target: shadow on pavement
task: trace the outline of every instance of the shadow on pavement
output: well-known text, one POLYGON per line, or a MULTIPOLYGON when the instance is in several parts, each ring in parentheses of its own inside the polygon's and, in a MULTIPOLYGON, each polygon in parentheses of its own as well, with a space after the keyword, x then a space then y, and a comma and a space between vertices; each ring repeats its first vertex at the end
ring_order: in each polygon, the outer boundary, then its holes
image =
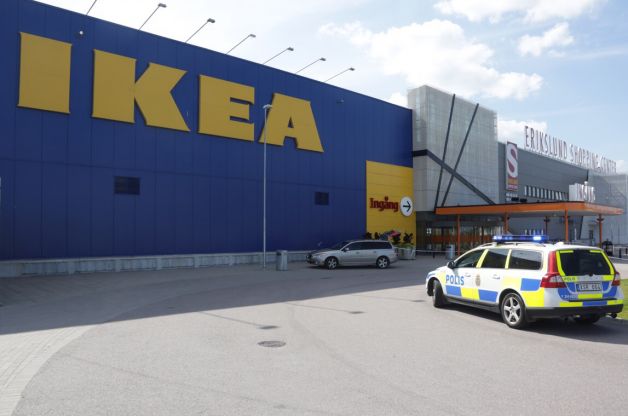
MULTIPOLYGON (((540 319, 536 322, 532 322, 529 326, 521 331, 585 341, 624 345, 628 345, 628 321, 624 320, 608 318, 603 318, 595 324, 591 325, 584 325, 578 324, 571 319, 540 319)), ((502 324, 506 328, 499 314, 484 310, 457 304, 449 304, 444 308, 461 313, 474 316, 480 319, 485 319, 502 324)))
MULTIPOLYGON (((403 301, 416 301, 422 291, 425 273, 437 264, 433 262, 410 261, 396 263, 385 271, 374 268, 349 268, 330 271, 301 264, 291 263, 289 271, 262 270, 257 266, 246 266, 125 273, 6 279, 0 279, 0 292, 5 305, 0 308, 0 335, 95 324, 105 322, 196 312, 210 313, 216 310, 277 303, 291 304, 295 307, 318 307, 309 305, 301 305, 296 302, 330 296, 356 294, 370 291, 404 287, 417 287, 416 295, 403 301)), ((332 312, 354 314, 365 313, 358 310, 330 310, 332 312)), ((272 323, 250 323, 264 329, 273 327, 272 323)))
MULTIPOLYGON (((215 312, 224 309, 277 303, 288 304, 292 307, 318 309, 322 312, 354 315, 368 313, 362 310, 344 309, 299 303, 306 300, 343 295, 379 299, 383 301, 424 303, 423 307, 431 307, 423 287, 426 273, 443 263, 443 259, 419 258, 414 261, 401 261, 384 270, 368 267, 354 267, 329 270, 291 262, 289 271, 262 270, 255 266, 239 266, 227 268, 193 269, 93 275, 26 278, 0 280, 0 291, 6 299, 20 299, 15 303, 0 307, 0 335, 95 324, 105 322, 129 320, 196 312, 202 312, 217 318, 232 319, 215 312), (397 295, 367 292, 406 287, 412 289, 407 298, 397 295)), ((594 326, 581 326, 572 321, 544 320, 534 323, 524 331, 586 341, 628 345, 628 321, 619 322, 604 318, 594 326)), ((448 309, 501 323, 500 315, 491 312, 458 305, 449 305, 448 309)), ((275 329, 274 322, 243 322, 261 329, 275 329)))

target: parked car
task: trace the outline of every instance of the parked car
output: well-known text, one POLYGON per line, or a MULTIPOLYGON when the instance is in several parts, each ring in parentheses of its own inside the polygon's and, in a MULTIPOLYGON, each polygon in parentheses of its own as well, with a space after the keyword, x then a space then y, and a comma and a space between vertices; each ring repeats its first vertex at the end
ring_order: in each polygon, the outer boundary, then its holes
POLYGON ((426 280, 427 295, 432 296, 434 306, 439 308, 450 302, 491 310, 501 314, 503 320, 510 328, 522 328, 537 318, 571 317, 580 324, 593 324, 607 314, 614 317, 623 310, 623 297, 619 273, 601 248, 562 244, 545 244, 537 242, 520 242, 510 241, 486 244, 469 251, 448 264, 429 273, 426 280))
POLYGON ((362 265, 373 265, 381 269, 385 269, 392 263, 398 260, 396 252, 391 243, 387 241, 369 240, 349 240, 338 243, 331 247, 314 251, 307 255, 307 263, 323 266, 329 269, 335 269, 339 266, 362 265))

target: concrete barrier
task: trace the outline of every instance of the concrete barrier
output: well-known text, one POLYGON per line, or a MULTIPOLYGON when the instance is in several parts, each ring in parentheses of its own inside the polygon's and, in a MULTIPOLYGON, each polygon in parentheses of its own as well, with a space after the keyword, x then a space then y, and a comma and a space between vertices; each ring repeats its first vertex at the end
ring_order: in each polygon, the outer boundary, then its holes
MULTIPOLYGON (((216 266, 227 266, 247 264, 261 264, 262 252, 253 252, 251 253, 230 253, 175 255, 124 257, 80 258, 64 259, 31 259, 4 261, 0 261, 0 278, 26 276, 63 275, 69 275, 79 273, 143 271, 150 270, 209 267, 216 266)), ((288 261, 306 261, 307 251, 293 251, 288 253, 288 261)), ((266 264, 274 264, 275 251, 266 252, 266 264)))

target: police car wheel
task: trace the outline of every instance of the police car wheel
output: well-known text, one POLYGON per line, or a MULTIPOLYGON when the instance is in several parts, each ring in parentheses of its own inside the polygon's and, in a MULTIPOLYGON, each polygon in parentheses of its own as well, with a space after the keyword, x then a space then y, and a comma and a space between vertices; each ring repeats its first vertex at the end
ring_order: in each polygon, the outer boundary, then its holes
POLYGON ((585 315, 574 317, 574 321, 579 324, 583 325, 587 325, 594 324, 599 320, 601 316, 596 314, 591 314, 593 315, 585 315))
POLYGON ((436 278, 433 283, 432 300, 433 306, 437 308, 440 308, 446 305, 446 300, 440 283, 436 278))
POLYGON ((511 328, 520 329, 527 326, 528 322, 526 316, 525 306, 520 296, 515 293, 508 293, 502 300, 500 309, 503 321, 511 328))
POLYGON ((388 267, 390 263, 389 259, 387 257, 381 256, 383 257, 379 257, 376 261, 376 266, 381 269, 384 269, 388 267))
POLYGON ((325 267, 328 269, 336 269, 338 265, 338 260, 334 257, 330 257, 325 260, 325 267))

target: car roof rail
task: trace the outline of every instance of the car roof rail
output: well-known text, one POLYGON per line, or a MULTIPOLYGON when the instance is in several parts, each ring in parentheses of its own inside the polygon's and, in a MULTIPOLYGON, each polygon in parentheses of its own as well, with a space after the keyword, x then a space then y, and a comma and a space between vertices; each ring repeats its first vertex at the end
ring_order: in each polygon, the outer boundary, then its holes
POLYGON ((505 242, 499 242, 495 243, 495 246, 509 246, 507 245, 514 246, 527 246, 531 245, 541 247, 545 247, 545 244, 537 242, 521 242, 511 241, 507 241, 505 242))
POLYGON ((495 242, 490 242, 492 243, 486 243, 479 246, 478 247, 478 248, 485 247, 493 247, 497 245, 495 242))

